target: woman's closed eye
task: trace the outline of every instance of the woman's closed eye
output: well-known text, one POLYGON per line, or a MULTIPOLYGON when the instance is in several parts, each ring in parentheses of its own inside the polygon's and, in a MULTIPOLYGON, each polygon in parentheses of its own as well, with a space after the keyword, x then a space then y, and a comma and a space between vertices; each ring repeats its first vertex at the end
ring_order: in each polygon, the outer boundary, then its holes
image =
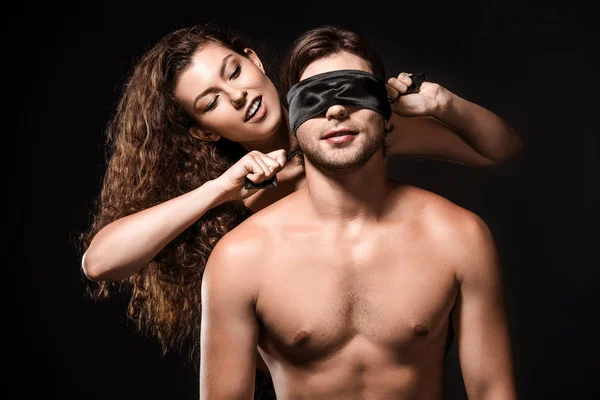
POLYGON ((213 110, 218 104, 218 98, 221 96, 217 95, 206 107, 204 110, 204 112, 209 112, 213 110))
MULTIPOLYGON (((218 103, 219 95, 217 95, 206 107, 204 111, 205 112, 209 112, 212 110, 217 107, 218 103)), ((229 80, 232 80, 238 77, 241 73, 241 67, 239 64, 233 71, 230 76, 229 80)))
POLYGON ((232 80, 236 78, 240 75, 241 71, 241 67, 239 64, 234 70, 230 76, 230 80, 232 80))

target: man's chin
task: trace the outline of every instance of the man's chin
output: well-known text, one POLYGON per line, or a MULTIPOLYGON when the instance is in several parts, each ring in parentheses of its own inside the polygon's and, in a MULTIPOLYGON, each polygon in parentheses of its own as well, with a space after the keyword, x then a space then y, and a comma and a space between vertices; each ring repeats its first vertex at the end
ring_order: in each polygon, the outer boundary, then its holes
POLYGON ((353 171, 361 168, 376 154, 378 149, 382 148, 383 144, 374 142, 364 143, 360 143, 360 141, 354 140, 345 144, 332 146, 328 145, 324 146, 320 143, 312 149, 309 145, 305 148, 300 144, 302 151, 311 164, 319 169, 332 172, 353 171))
POLYGON ((307 157, 314 166, 320 169, 325 170, 332 172, 339 171, 350 171, 357 170, 364 166, 367 162, 369 158, 361 157, 345 158, 341 159, 338 157, 314 157, 305 153, 307 157))

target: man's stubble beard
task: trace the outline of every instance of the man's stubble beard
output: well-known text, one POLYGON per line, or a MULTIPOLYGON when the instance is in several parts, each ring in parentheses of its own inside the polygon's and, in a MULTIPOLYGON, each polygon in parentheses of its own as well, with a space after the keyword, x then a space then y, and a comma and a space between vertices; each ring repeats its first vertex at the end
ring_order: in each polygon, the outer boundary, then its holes
MULTIPOLYGON (((352 142, 348 148, 344 147, 327 152, 323 148, 319 146, 320 140, 318 140, 313 143, 304 143, 300 136, 298 139, 298 145, 304 154, 311 163, 320 169, 330 171, 353 170, 359 169, 365 165, 378 150, 383 149, 385 142, 385 133, 370 133, 366 143, 362 147, 352 148, 352 142)), ((364 133, 359 135, 368 135, 364 133)))

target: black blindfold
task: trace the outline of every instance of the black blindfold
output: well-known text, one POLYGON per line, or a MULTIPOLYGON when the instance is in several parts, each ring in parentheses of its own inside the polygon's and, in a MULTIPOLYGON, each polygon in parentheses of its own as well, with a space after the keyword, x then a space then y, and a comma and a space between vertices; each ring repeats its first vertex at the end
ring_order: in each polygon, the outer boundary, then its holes
POLYGON ((287 95, 287 99, 289 106, 289 116, 290 128, 295 136, 298 127, 307 120, 324 113, 332 106, 339 105, 372 110, 382 114, 387 121, 391 115, 391 110, 387 95, 385 83, 374 75, 365 71, 355 70, 338 70, 315 75, 299 82, 290 89, 287 95))

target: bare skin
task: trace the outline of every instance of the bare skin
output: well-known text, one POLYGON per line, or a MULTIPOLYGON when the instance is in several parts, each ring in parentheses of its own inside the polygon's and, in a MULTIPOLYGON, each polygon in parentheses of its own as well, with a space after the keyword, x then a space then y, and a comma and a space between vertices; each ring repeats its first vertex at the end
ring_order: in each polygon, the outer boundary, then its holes
MULTIPOLYGON (((222 46, 206 46, 195 55, 193 66, 183 74, 175 94, 183 106, 198 121, 198 127, 190 128, 190 134, 198 139, 213 141, 223 137, 241 143, 248 151, 252 151, 220 177, 176 198, 119 219, 104 227, 94 238, 82 260, 82 269, 88 278, 95 281, 114 281, 124 279, 140 271, 172 240, 210 209, 230 200, 243 200, 251 210, 258 211, 287 195, 304 184, 304 172, 296 161, 285 164, 285 152, 295 145, 295 139, 288 128, 287 111, 282 108, 272 82, 266 79, 261 61, 251 49, 247 49, 248 57, 241 56, 222 46), (247 190, 242 186, 246 177, 257 183, 276 175, 281 187, 267 190, 247 190), (265 113, 256 121, 243 122, 250 105, 257 96, 261 96, 265 113), (220 75, 224 59, 226 67, 220 75), (197 100, 198 94, 208 93, 197 100)), ((403 96, 392 105, 393 112, 388 139, 388 155, 402 155, 442 160, 478 167, 495 165, 509 158, 520 150, 522 143, 506 122, 492 112, 456 95, 445 88, 433 82, 424 82, 419 93, 403 96)), ((405 93, 412 81, 406 72, 388 80, 387 90, 390 98, 396 98, 399 92, 405 93)))
MULTIPOLYGON (((227 201, 242 200, 250 210, 258 211, 301 188, 305 184, 304 171, 296 159, 286 164, 284 153, 295 143, 295 139, 288 130, 287 112, 281 108, 274 87, 266 78, 261 61, 251 49, 247 49, 248 57, 243 57, 221 46, 208 46, 197 53, 192 68, 184 74, 175 94, 182 104, 197 121, 199 126, 190 129, 190 135, 205 140, 218 140, 222 136, 240 143, 251 152, 219 178, 177 198, 117 220, 102 229, 96 236, 82 259, 82 269, 88 278, 95 281, 124 279, 140 271, 172 240, 202 216, 206 211, 227 201), (257 183, 276 175, 280 184, 277 188, 259 191, 243 189, 243 183, 246 177, 257 183), (242 123, 252 100, 261 95, 266 117, 242 123), (209 93, 197 100, 199 93, 209 93), (224 59, 226 68, 220 73, 224 59), (217 106, 211 106, 218 96, 217 106)), ((520 150, 520 141, 503 120, 490 111, 457 96, 441 86, 431 82, 425 82, 420 93, 402 97, 393 104, 392 129, 388 137, 389 154, 434 158, 479 167, 491 166, 503 161, 520 150)), ((399 92, 405 92, 412 82, 407 74, 403 73, 388 81, 389 98, 396 98, 399 92)), ((264 362, 257 357, 258 368, 267 371, 264 362)))
MULTIPOLYGON (((470 394, 485 385, 494 390, 494 382, 510 380, 508 336, 503 311, 499 271, 491 237, 484 224, 476 216, 438 196, 414 187, 390 185, 390 193, 380 208, 381 214, 372 218, 341 221, 324 220, 307 201, 308 191, 301 190, 251 218, 227 236, 214 252, 205 274, 207 292, 203 327, 212 331, 210 338, 201 344, 212 375, 226 377, 226 387, 239 369, 229 369, 231 364, 241 364, 240 356, 257 346, 270 371, 279 398, 374 398, 441 399, 443 360, 450 315, 455 323, 462 369, 470 394), (239 303, 246 305, 240 319, 229 321, 222 315, 239 303)), ((252 372, 253 357, 248 357, 248 371, 252 372)))
MULTIPOLYGON (((202 289, 203 316, 201 350, 200 395, 201 399, 252 399, 257 347, 268 367, 279 399, 441 399, 446 338, 451 320, 456 333, 462 372, 469 399, 515 399, 510 342, 504 308, 500 266, 490 231, 478 216, 435 194, 412 186, 387 181, 382 150, 378 149, 360 169, 328 170, 316 166, 305 156, 307 185, 259 212, 223 237, 214 249, 205 270, 202 289)), ((381 116, 369 110, 353 110, 333 105, 324 116, 307 121, 297 132, 302 147, 312 146, 329 160, 350 158, 382 130, 381 116), (320 132, 351 125, 357 132, 341 146, 323 139, 320 132)), ((366 69, 345 55, 320 63, 318 59, 305 70, 303 78, 333 69, 366 69)))

